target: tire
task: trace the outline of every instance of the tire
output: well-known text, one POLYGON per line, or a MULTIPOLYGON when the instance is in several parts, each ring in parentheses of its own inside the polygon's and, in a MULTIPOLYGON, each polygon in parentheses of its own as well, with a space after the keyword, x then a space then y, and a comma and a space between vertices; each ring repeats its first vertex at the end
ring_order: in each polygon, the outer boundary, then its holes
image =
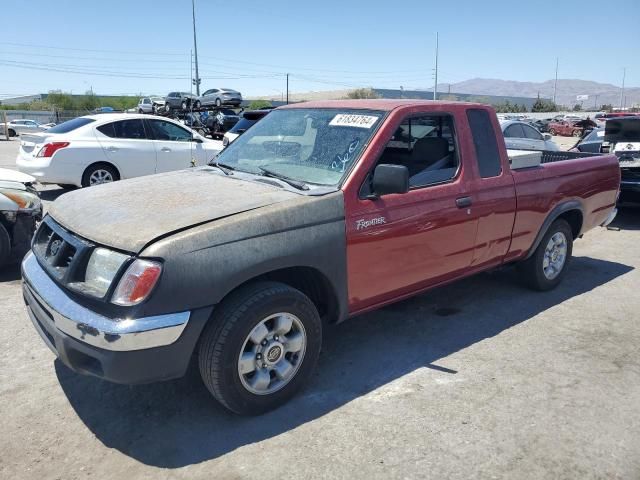
POLYGON ((579 137, 577 138, 581 137, 581 131, 579 130, 575 130, 572 132, 572 136, 575 137, 579 137))
POLYGON ((189 105, 187 101, 185 100, 183 100, 181 104, 181 109, 184 111, 188 109, 189 107, 189 105))
POLYGON ((257 415, 279 407, 296 394, 310 378, 316 366, 322 343, 322 323, 315 305, 300 291, 279 282, 257 282, 240 288, 223 301, 215 311, 200 340, 198 352, 199 369, 204 383, 213 396, 226 408, 240 415, 257 415), (243 363, 248 372, 241 374, 241 354, 249 359, 243 363), (286 337, 298 339, 295 345, 290 341, 282 341, 286 337), (276 362, 269 365, 263 363, 261 368, 258 362, 276 362), (255 343, 251 338, 264 339, 255 343), (298 351, 286 351, 290 348, 298 348, 298 351), (288 320, 292 326, 286 331, 288 320), (258 328, 261 324, 266 328, 258 328), (265 329, 268 333, 263 337, 265 329))
POLYGON ((221 99, 220 98, 216 98, 215 103, 215 104, 217 107, 221 107, 222 105, 221 99))
POLYGON ((12 129, 8 129, 8 134, 10 138, 16 136, 16 131, 12 129))
POLYGON ((82 177, 82 185, 84 188, 102 183, 109 183, 120 180, 119 172, 111 165, 103 163, 96 163, 86 169, 82 177), (96 177, 103 177, 103 181, 97 181, 96 177))
MULTIPOLYGON (((566 273, 572 256, 573 234, 570 226, 564 219, 559 219, 554 221, 545 234, 532 256, 519 265, 520 274, 527 285, 531 288, 540 291, 547 291, 556 287, 562 280, 566 273), (551 266, 555 263, 547 255, 553 241, 559 247, 562 247, 556 242, 560 239, 564 239, 565 243, 564 252, 564 257, 559 268, 553 268, 549 270, 545 270, 545 262, 551 266), (549 273, 554 273, 550 277, 549 273), (544 261, 547 256, 547 262, 544 261)), ((562 248, 558 248, 556 260, 559 260, 562 248)))
POLYGON ((165 105, 165 111, 166 113, 170 113, 171 111, 171 107, 168 101, 165 105))
POLYGON ((552 128, 550 129, 549 129, 548 133, 552 135, 553 136, 557 135, 556 134, 556 131, 552 128))
POLYGON ((0 222, 0 268, 7 264, 9 260, 11 252, 11 240, 9 235, 7 231, 4 226, 0 222))
POLYGON ((200 101, 196 101, 194 104, 194 109, 199 109, 201 107, 201 103, 200 101))
POLYGON ((142 109, 139 109, 138 112, 139 114, 143 114, 144 113, 142 109))

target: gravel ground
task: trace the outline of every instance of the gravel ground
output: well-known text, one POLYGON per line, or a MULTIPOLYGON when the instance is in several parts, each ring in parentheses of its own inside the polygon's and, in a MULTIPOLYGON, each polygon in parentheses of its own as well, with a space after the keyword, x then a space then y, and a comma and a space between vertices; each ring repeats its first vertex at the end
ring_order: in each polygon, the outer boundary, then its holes
MULTIPOLYGON (((119 386, 75 374, 55 360, 25 316, 17 267, 0 272, 0 401, 3 423, 0 435, 0 479, 238 478, 369 478, 640 479, 640 314, 640 253, 640 211, 627 210, 615 222, 621 231, 595 230, 576 243, 573 262, 564 283, 553 292, 535 293, 521 287, 512 268, 483 274, 354 319, 329 330, 317 373, 309 387, 291 403, 268 415, 245 419, 226 412, 210 398, 195 373, 176 381, 137 387, 119 386)), ((0 142, 0 166, 12 165, 17 142, 0 142)), ((53 188, 43 194, 53 200, 60 191, 53 188)))

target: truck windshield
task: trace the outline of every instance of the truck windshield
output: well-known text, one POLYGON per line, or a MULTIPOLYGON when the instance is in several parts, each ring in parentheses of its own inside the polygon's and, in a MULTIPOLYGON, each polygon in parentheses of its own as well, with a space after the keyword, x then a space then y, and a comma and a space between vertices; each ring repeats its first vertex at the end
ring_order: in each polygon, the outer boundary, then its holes
POLYGON ((312 184, 334 186, 339 183, 357 159, 372 136, 384 116, 384 112, 375 110, 347 109, 296 109, 274 110, 231 144, 217 157, 216 161, 240 171, 262 175, 265 169, 288 178, 312 184))

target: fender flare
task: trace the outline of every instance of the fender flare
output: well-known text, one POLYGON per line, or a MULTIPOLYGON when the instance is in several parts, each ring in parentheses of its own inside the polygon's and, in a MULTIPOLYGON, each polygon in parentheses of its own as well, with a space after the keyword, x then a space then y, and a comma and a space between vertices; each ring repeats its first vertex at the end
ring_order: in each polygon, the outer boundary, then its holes
POLYGON ((542 239, 547 232, 552 223, 563 214, 569 211, 575 210, 579 211, 584 219, 584 210, 580 201, 576 200, 569 200, 556 205, 547 216, 543 222, 538 232, 530 249, 525 258, 526 260, 534 254, 542 239))

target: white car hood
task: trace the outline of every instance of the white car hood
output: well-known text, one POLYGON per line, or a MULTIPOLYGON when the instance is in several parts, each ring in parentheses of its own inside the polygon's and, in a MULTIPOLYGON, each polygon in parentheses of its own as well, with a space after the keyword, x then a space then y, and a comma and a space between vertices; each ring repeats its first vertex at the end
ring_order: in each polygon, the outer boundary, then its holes
POLYGON ((6 169, 0 168, 0 181, 9 181, 23 183, 33 183, 37 180, 35 178, 27 174, 13 170, 6 169))

